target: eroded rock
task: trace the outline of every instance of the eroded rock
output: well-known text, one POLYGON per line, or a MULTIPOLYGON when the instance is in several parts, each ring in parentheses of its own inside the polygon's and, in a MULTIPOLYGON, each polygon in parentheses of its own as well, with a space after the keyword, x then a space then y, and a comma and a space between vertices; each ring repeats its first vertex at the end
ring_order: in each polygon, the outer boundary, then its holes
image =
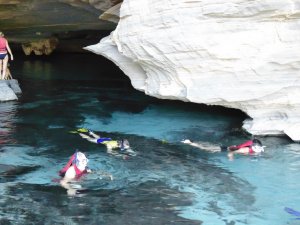
POLYGON ((134 87, 148 94, 159 98, 172 99, 240 109, 248 114, 253 119, 245 121, 244 128, 254 135, 279 135, 286 134, 294 140, 300 141, 300 15, 300 6, 296 0, 287 2, 260 0, 249 1, 245 0, 218 1, 214 0, 195 0, 191 1, 181 0, 162 1, 158 0, 125 0, 120 9, 120 20, 117 27, 109 37, 102 39, 100 43, 86 48, 91 51, 105 56, 117 64, 131 80, 134 87))
POLYGON ((58 39, 54 38, 51 38, 47 39, 43 39, 27 43, 22 44, 22 48, 25 54, 27 55, 31 55, 31 53, 34 53, 36 55, 50 55, 56 48, 59 42, 58 39))

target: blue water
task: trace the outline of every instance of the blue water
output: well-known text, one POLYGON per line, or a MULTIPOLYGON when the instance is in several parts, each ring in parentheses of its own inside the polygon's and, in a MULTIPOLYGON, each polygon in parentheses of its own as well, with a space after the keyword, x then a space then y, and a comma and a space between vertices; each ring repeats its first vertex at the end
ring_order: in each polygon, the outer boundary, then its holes
POLYGON ((129 80, 111 64, 98 56, 63 55, 41 60, 31 59, 17 61, 12 66, 13 76, 19 79, 23 93, 19 101, 0 103, 0 194, 0 224, 159 224, 192 224, 233 225, 246 224, 269 225, 300 224, 296 217, 284 211, 284 206, 300 211, 300 145, 292 142, 285 137, 261 137, 263 144, 267 146, 265 153, 260 156, 236 156, 233 161, 229 161, 225 153, 210 153, 185 145, 180 142, 184 138, 226 145, 237 144, 252 137, 240 129, 242 121, 245 117, 241 112, 230 110, 224 111, 219 108, 202 106, 174 101, 157 100, 132 89, 129 80), (59 177, 57 173, 76 149, 85 152, 89 159, 89 165, 96 173, 85 176, 79 183, 86 191, 75 196, 68 196, 66 190, 56 181, 59 177), (82 139, 76 134, 69 134, 77 127, 88 127, 102 135, 116 139, 127 138, 138 156, 126 158, 108 154, 104 146, 90 143, 82 139), (112 181, 107 174, 113 176, 112 181))

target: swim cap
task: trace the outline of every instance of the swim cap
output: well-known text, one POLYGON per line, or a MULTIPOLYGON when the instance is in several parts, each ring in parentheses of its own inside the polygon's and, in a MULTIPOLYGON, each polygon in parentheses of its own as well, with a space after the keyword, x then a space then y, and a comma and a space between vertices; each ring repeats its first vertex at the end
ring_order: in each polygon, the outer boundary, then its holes
POLYGON ((77 152, 75 158, 75 164, 79 170, 80 169, 82 171, 86 168, 88 161, 88 160, 85 155, 86 154, 84 154, 81 152, 77 152))

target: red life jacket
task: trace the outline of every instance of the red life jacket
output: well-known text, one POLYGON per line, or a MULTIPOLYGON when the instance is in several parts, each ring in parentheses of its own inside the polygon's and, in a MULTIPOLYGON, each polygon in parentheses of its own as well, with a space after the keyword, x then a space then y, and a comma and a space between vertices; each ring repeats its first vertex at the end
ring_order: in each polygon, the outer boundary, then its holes
POLYGON ((75 159, 76 153, 72 155, 68 162, 65 166, 64 168, 59 171, 59 175, 63 177, 68 169, 72 166, 73 166, 75 170, 76 176, 77 179, 81 177, 84 174, 88 172, 86 170, 80 171, 76 165, 77 164, 73 163, 75 159))
POLYGON ((238 149, 245 147, 248 147, 249 148, 249 152, 250 154, 254 153, 253 148, 252 150, 253 140, 249 140, 235 147, 238 149))
POLYGON ((7 47, 6 49, 7 41, 5 38, 1 37, 0 38, 0 53, 7 53, 7 47))

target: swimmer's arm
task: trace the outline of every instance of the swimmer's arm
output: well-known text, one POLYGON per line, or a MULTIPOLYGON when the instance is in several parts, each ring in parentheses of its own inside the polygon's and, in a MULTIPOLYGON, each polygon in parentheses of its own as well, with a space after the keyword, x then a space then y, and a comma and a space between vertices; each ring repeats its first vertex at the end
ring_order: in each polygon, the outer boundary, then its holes
POLYGON ((89 135, 90 135, 97 139, 100 139, 100 135, 98 135, 91 131, 89 131, 89 135))
POLYGON ((203 145, 199 144, 201 143, 195 143, 193 142, 188 144, 195 147, 202 148, 203 150, 203 145))
POLYGON ((247 154, 249 153, 249 149, 248 147, 245 147, 241 148, 237 150, 233 150, 229 151, 228 156, 229 159, 232 160, 234 156, 234 154, 247 154))
POLYGON ((201 142, 189 142, 191 143, 186 143, 188 144, 195 147, 200 148, 200 149, 212 152, 217 152, 221 151, 221 150, 220 146, 214 145, 209 143, 201 142))
POLYGON ((192 146, 195 147, 203 149, 204 147, 204 145, 199 142, 198 143, 189 141, 190 142, 182 142, 184 143, 192 146))
POLYGON ((250 153, 249 152, 249 147, 241 147, 243 148, 239 148, 238 150, 233 151, 233 153, 246 154, 250 153))

